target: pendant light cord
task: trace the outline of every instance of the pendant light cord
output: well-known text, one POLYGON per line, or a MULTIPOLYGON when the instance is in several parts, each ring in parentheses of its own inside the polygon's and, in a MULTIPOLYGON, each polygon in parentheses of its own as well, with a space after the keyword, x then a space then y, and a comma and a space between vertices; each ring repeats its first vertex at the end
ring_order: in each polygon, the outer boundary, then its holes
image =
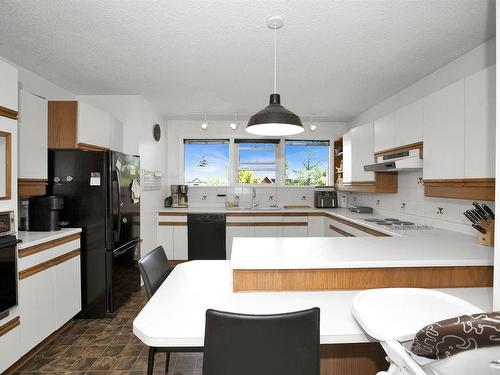
POLYGON ((274 72, 273 93, 277 94, 277 28, 275 23, 274 32, 274 72))

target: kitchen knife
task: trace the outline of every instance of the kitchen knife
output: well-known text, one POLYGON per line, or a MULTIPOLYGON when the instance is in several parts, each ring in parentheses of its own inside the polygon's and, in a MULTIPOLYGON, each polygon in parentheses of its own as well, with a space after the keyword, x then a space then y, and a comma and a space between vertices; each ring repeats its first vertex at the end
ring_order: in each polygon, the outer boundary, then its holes
POLYGON ((468 211, 470 210, 468 210, 463 213, 466 217, 468 219, 474 224, 478 224, 477 219, 468 211))
POLYGON ((481 216, 474 210, 468 210, 468 212, 477 220, 475 221, 481 222, 483 220, 481 216))
POLYGON ((476 215, 477 216, 483 220, 488 221, 489 217, 483 210, 473 209, 475 210, 472 210, 476 215))
POLYGON ((491 209, 486 204, 482 204, 482 206, 481 206, 486 213, 488 214, 493 221, 495 219, 495 215, 491 209))
POLYGON ((476 209, 482 218, 483 217, 486 221, 488 214, 483 208, 482 208, 478 202, 474 201, 472 204, 476 209))
POLYGON ((483 234, 486 234, 486 230, 484 228, 477 224, 472 224, 473 227, 477 230, 483 234))

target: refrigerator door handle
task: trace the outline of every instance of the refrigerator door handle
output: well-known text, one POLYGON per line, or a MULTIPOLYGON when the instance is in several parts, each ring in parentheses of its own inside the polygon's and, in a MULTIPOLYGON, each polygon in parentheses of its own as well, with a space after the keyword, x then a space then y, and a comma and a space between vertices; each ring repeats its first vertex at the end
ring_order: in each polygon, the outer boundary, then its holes
POLYGON ((115 233, 115 242, 119 242, 121 235, 121 220, 122 222, 121 213, 121 184, 119 170, 115 171, 117 190, 117 223, 115 233))
POLYGON ((132 242, 125 245, 121 247, 114 250, 113 251, 113 257, 118 257, 128 252, 133 249, 139 244, 142 242, 142 239, 137 239, 132 242))

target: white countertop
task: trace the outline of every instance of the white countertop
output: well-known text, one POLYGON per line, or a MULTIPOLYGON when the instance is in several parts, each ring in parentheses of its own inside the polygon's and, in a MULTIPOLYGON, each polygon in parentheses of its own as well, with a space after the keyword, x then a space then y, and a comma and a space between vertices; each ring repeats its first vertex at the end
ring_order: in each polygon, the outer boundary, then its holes
MULTIPOLYGON (((205 324, 205 311, 210 308, 233 312, 253 314, 264 314, 290 312, 319 306, 321 313, 320 340, 321 344, 355 343, 373 341, 360 327, 351 314, 352 300, 358 291, 287 292, 247 293, 232 293, 232 274, 229 261, 191 261, 177 266, 135 319, 133 325, 133 333, 148 346, 163 347, 203 347, 205 324)), ((492 310, 492 288, 456 288, 440 290, 464 299, 486 311, 492 310)))
POLYGON ((231 258, 231 265, 233 269, 303 269, 348 268, 418 267, 455 266, 493 266, 493 249, 475 243, 475 237, 457 234, 450 236, 437 235, 432 232, 412 237, 358 237, 354 238, 332 237, 247 238, 241 237, 233 239, 231 258))
POLYGON ((43 243, 70 235, 80 233, 82 228, 63 228, 58 231, 18 231, 18 239, 22 240, 22 242, 18 244, 18 250, 22 249, 43 243))

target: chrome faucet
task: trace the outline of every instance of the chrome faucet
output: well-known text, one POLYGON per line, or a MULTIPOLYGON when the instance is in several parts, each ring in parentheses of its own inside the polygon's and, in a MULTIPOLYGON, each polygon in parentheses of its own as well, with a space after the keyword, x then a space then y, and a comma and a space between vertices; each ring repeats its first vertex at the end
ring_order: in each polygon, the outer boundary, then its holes
POLYGON ((256 189, 254 186, 252 189, 252 204, 251 202, 252 209, 256 208, 259 204, 257 200, 256 199, 256 189))

